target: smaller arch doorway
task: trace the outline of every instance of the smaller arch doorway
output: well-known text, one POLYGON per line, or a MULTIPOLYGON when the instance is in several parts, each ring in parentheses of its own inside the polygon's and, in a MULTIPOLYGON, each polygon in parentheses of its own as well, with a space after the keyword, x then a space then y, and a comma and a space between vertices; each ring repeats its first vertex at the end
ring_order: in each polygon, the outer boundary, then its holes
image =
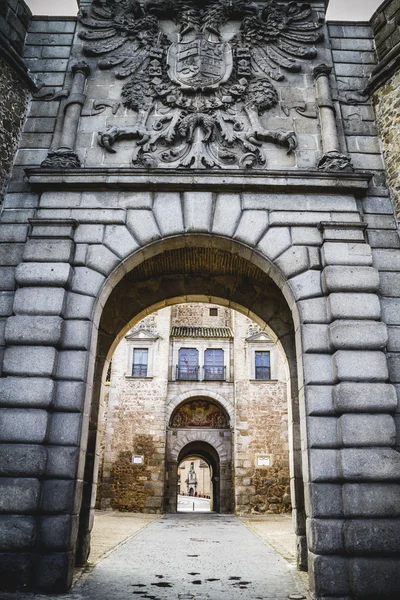
POLYGON ((179 454, 177 464, 177 512, 220 512, 221 507, 220 472, 220 461, 218 453, 210 444, 200 440, 191 442, 184 447, 179 454), (182 469, 182 465, 190 465, 189 469, 182 469), (195 464, 203 472, 200 474, 199 470, 195 468, 195 464), (190 498, 190 502, 185 501, 185 496, 190 498), (183 474, 183 470, 188 472, 183 474))

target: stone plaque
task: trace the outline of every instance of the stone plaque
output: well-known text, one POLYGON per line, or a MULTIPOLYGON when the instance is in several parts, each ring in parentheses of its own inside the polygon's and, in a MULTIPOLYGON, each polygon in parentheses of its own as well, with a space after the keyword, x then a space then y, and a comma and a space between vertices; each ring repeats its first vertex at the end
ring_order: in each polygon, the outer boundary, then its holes
POLYGON ((272 463, 271 456, 269 455, 258 455, 257 458, 257 467, 270 467, 272 463))
POLYGON ((132 460, 132 464, 137 465, 143 465, 144 463, 144 456, 134 455, 133 454, 132 460))

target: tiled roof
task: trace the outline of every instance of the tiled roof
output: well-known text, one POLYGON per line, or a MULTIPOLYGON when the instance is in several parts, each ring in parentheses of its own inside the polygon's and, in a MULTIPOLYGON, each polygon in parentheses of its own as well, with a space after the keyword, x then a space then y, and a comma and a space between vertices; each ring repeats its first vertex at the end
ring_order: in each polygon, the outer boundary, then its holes
POLYGON ((173 326, 171 330, 171 337, 180 337, 203 338, 233 338, 233 333, 230 327, 199 327, 173 326))

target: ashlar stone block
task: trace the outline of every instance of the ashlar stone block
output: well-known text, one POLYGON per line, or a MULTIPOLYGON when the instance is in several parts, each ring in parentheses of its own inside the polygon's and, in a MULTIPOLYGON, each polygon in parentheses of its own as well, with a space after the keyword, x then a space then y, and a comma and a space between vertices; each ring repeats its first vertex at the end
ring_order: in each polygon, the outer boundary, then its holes
POLYGON ((55 346, 59 344, 61 337, 63 321, 59 316, 29 316, 19 315, 14 317, 10 317, 7 321, 6 328, 6 340, 9 345, 46 345, 55 346))
POLYGON ((213 199, 212 193, 206 192, 185 192, 183 195, 183 210, 185 229, 188 232, 210 232, 211 228, 212 215, 213 199))
POLYGON ((309 385, 304 388, 306 411, 309 416, 320 416, 335 415, 335 410, 333 400, 333 386, 329 386, 325 385, 321 386, 309 385))
POLYGON ((334 598, 338 600, 346 600, 351 597, 350 576, 350 560, 343 556, 333 556, 310 553, 309 554, 309 568, 311 587, 314 597, 319 599, 326 598, 334 598))
POLYGON ((340 319, 352 320, 353 319, 361 319, 379 320, 381 316, 381 308, 378 296, 373 294, 337 293, 332 293, 328 299, 328 310, 333 320, 340 319))
POLYGON ((45 516, 40 519, 39 530, 39 542, 42 549, 59 551, 72 550, 72 546, 77 536, 78 522, 78 515, 74 516, 66 515, 56 515, 52 516, 45 516))
POLYGON ((374 292, 378 290, 380 285, 379 274, 377 270, 371 267, 367 267, 331 266, 327 266, 323 271, 322 276, 323 288, 326 293, 333 292, 374 292))
POLYGON ((46 436, 48 420, 48 415, 45 410, 37 409, 22 409, 2 408, 0 411, 0 439, 2 442, 23 443, 43 443, 46 436))
POLYGON ((338 379, 344 381, 353 381, 358 382, 362 381, 379 382, 384 382, 388 380, 389 376, 386 356, 383 352, 371 351, 350 351, 338 350, 334 356, 334 367, 335 373, 338 379))
POLYGON ((125 226, 115 225, 109 225, 105 227, 104 242, 105 246, 120 258, 125 258, 134 252, 138 249, 138 244, 125 226))
POLYGON ((344 545, 343 527, 344 523, 344 520, 328 519, 321 519, 309 518, 307 521, 307 537, 310 551, 316 554, 320 554, 324 555, 329 554, 339 554, 343 553, 344 545))
POLYGON ((62 379, 80 381, 84 381, 86 374, 88 355, 87 351, 61 351, 59 354, 57 373, 57 378, 62 379))
POLYGON ((247 210, 243 212, 235 233, 234 238, 246 244, 251 247, 255 247, 258 243, 258 249, 264 254, 269 257, 264 241, 265 238, 261 239, 267 229, 269 221, 267 212, 251 210, 247 210))
POLYGON ((304 353, 329 353, 331 350, 328 334, 329 329, 327 325, 317 324, 305 324, 302 328, 302 348, 304 353))
POLYGON ((383 600, 393 600, 399 597, 400 583, 400 561, 396 558, 361 558, 357 557, 352 562, 352 587, 355 597, 373 600, 380 598, 383 600))
POLYGON ((228 237, 232 237, 239 222, 242 212, 241 199, 239 194, 218 194, 216 201, 212 227, 212 232, 218 235, 223 235, 228 237))
POLYGON ((322 257, 324 266, 331 265, 347 265, 368 266, 372 266, 372 256, 371 247, 366 244, 355 243, 325 242, 322 248, 322 257))
POLYGON ((308 323, 325 324, 330 323, 330 319, 328 313, 328 303, 327 298, 321 297, 323 298, 312 298, 299 302, 298 305, 300 316, 301 322, 306 324, 308 323))
POLYGON ((343 320, 341 321, 336 321, 329 326, 329 340, 333 348, 338 349, 353 349, 376 350, 385 348, 388 340, 388 334, 387 327, 384 323, 373 321, 351 321, 343 320))
POLYGON ((181 193, 176 192, 155 193, 153 209, 157 224, 162 236, 167 236, 181 233, 184 229, 182 206, 181 193))
POLYGON ((6 349, 4 357, 3 369, 5 374, 8 375, 42 377, 52 377, 55 372, 57 361, 57 352, 54 347, 32 346, 13 346, 6 349))
POLYGON ((58 287, 67 287, 71 284, 73 274, 71 266, 66 263, 37 263, 32 262, 19 265, 16 270, 16 282, 21 287, 37 286, 58 287))
POLYGON ((97 296, 106 278, 100 273, 89 268, 85 267, 75 267, 74 272, 74 276, 71 291, 77 293, 84 295, 97 297, 97 296))
POLYGON ((305 385, 313 385, 330 384, 335 383, 335 376, 332 361, 332 356, 328 354, 305 354, 303 357, 303 363, 304 381, 305 385))
POLYGON ((397 483, 400 477, 400 454, 391 448, 381 448, 345 448, 340 451, 339 468, 340 475, 344 479, 355 482, 391 481, 397 483))
POLYGON ((89 245, 86 255, 86 264, 89 268, 99 272, 104 275, 108 276, 120 262, 119 258, 112 252, 108 248, 103 245, 89 245))
POLYGON ((306 514, 312 518, 340 518, 344 516, 343 510, 342 491, 342 487, 340 484, 326 483, 311 483, 304 486, 306 514))
POLYGON ((0 378, 0 406, 42 408, 47 408, 52 402, 54 391, 54 383, 52 379, 29 377, 30 378, 10 377, 0 378))
POLYGON ((61 288, 43 288, 33 287, 31 288, 21 288, 16 291, 14 302, 14 313, 18 315, 30 315, 57 316, 61 315, 63 311, 66 292, 61 288))
POLYGON ((398 403, 395 387, 389 384, 381 383, 374 383, 344 382, 337 385, 334 389, 334 402, 336 410, 340 413, 350 413, 369 412, 373 413, 382 412, 386 413, 395 411, 398 403))
POLYGON ((288 284, 292 290, 294 295, 297 300, 301 300, 305 299, 318 297, 323 295, 321 283, 321 275, 319 271, 307 271, 289 280, 288 284))
POLYGON ((31 239, 26 242, 23 258, 25 262, 47 263, 52 262, 61 262, 70 263, 73 257, 74 245, 72 240, 65 240, 59 239, 55 240, 35 239, 31 239))
POLYGON ((82 416, 78 413, 64 413, 60 412, 51 414, 48 437, 48 442, 53 445, 70 446, 79 446, 82 422, 82 416))
POLYGON ((355 447, 368 446, 372 447, 385 446, 394 446, 396 439, 396 431, 394 419, 391 415, 373 415, 347 414, 340 417, 338 425, 339 439, 344 446, 349 447, 355 447))
POLYGON ((365 519, 361 520, 351 520, 346 522, 344 526, 344 539, 346 551, 351 555, 357 556, 364 555, 386 555, 400 552, 400 519, 365 519))
POLYGON ((56 391, 53 400, 52 406, 54 410, 58 410, 66 412, 70 411, 73 412, 83 412, 85 399, 86 385, 82 382, 70 381, 64 380, 66 381, 58 381, 56 385, 56 391))
POLYGON ((34 547, 36 540, 36 522, 35 518, 31 516, 13 515, 0 515, 0 551, 2 552, 10 550, 15 551, 21 551, 34 547))
POLYGON ((66 350, 85 350, 89 348, 90 344, 91 325, 90 322, 82 320, 68 320, 64 322, 62 341, 62 348, 66 350))
POLYGON ((288 249, 289 249, 292 243, 290 229, 287 227, 271 227, 260 241, 258 245, 258 249, 271 260, 275 259, 288 249))
POLYGON ((355 484, 345 484, 343 487, 343 499, 344 515, 352 517, 400 517, 400 484, 391 484, 381 483, 377 484, 371 483, 359 483, 355 484))
POLYGON ((40 483, 38 479, 34 478, 0 478, 0 513, 22 514, 33 513, 38 510, 40 498, 40 483))
POLYGON ((0 448, 0 477, 41 477, 45 472, 47 457, 47 451, 44 445, 34 444, 36 445, 10 443, 12 444, 1 443, 0 448))
POLYGON ((279 257, 275 262, 278 267, 283 273, 286 278, 289 279, 309 269, 309 256, 307 247, 303 246, 292 246, 279 257))
POLYGON ((319 417, 309 417, 307 420, 307 424, 308 444, 310 448, 335 448, 339 446, 338 429, 338 419, 335 417, 317 416, 319 417))

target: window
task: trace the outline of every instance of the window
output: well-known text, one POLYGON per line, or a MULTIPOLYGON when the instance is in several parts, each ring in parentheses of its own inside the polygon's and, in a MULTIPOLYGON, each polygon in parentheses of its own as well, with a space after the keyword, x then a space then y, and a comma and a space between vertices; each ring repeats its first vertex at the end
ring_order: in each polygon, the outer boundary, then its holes
POLYGON ((271 380, 270 356, 270 352, 264 351, 255 351, 255 380, 271 380))
POLYGON ((177 367, 177 380, 198 380, 199 376, 198 357, 198 350, 191 348, 181 348, 179 351, 179 363, 177 367))
POLYGON ((225 380, 224 353, 222 349, 206 349, 204 357, 204 379, 210 381, 218 381, 225 380))
POLYGON ((217 317, 218 315, 218 308, 210 308, 209 311, 209 316, 213 317, 217 317))
POLYGON ((133 356, 132 377, 147 377, 148 371, 148 362, 149 350, 146 348, 134 348, 133 352, 133 356))

